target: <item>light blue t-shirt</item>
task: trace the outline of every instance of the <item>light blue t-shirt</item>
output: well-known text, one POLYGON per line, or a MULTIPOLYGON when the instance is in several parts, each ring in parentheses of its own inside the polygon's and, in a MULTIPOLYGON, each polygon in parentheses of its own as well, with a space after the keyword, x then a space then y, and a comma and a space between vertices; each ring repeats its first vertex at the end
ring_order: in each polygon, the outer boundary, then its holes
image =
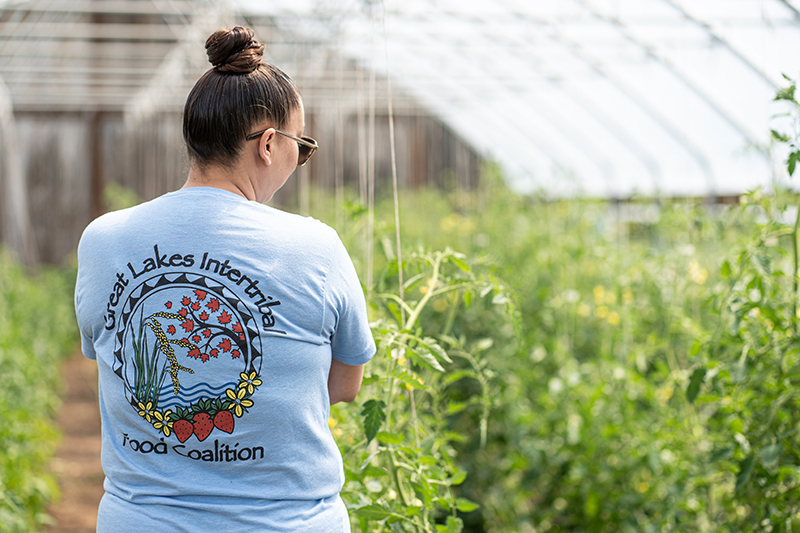
POLYGON ((344 482, 342 459, 329 428, 328 375, 332 359, 351 365, 365 364, 376 351, 368 324, 364 296, 352 262, 334 230, 314 219, 289 214, 220 189, 199 187, 174 192, 132 208, 107 214, 92 222, 83 233, 78 252, 79 265, 75 301, 84 355, 97 361, 99 372, 99 401, 103 432, 102 462, 106 478, 98 516, 98 532, 186 531, 349 532, 347 512, 338 496, 344 482))

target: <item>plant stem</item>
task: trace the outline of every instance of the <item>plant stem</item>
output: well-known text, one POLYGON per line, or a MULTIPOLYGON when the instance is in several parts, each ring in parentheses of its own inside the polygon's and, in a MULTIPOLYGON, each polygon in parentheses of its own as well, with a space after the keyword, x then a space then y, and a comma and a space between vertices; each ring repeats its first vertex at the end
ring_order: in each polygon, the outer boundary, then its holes
POLYGON ((798 227, 800 227, 800 206, 799 204, 792 234, 793 248, 793 309, 792 320, 795 326, 795 332, 797 335, 798 329, 797 311, 798 303, 798 297, 800 297, 798 293, 798 227))
POLYGON ((407 330, 411 330, 416 322, 425 306, 434 294, 434 288, 438 282, 439 270, 442 258, 441 254, 437 254, 434 264, 433 272, 428 291, 419 302, 405 323, 404 328, 407 330))

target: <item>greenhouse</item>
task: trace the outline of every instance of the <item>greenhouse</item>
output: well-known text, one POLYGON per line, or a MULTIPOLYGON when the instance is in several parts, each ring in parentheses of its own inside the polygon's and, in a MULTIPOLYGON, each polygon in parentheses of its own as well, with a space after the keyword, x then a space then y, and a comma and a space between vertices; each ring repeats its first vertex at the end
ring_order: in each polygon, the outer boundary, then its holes
MULTIPOLYGON (((82 356, 75 311, 79 240, 89 224, 102 215, 153 201, 191 181, 198 154, 183 141, 186 98, 210 66, 205 40, 219 28, 248 27, 264 46, 263 59, 291 77, 302 99, 304 130, 288 134, 298 145, 319 143, 267 203, 278 210, 316 219, 336 229, 361 283, 376 354, 366 365, 357 398, 331 405, 326 428, 341 453, 344 483, 340 493, 353 532, 649 532, 800 531, 800 252, 800 203, 795 168, 800 159, 800 0, 333 0, 0 0, 0 321, 0 465, 0 531, 95 531, 103 488, 97 363, 82 356)), ((277 280, 261 281, 232 268, 223 284, 247 287, 247 297, 220 290, 217 308, 202 309, 230 336, 203 353, 199 313, 214 285, 186 275, 195 257, 156 249, 153 258, 129 262, 100 310, 109 331, 144 308, 145 295, 171 282, 194 290, 141 322, 141 331, 118 330, 113 372, 126 380, 125 342, 140 356, 149 341, 165 390, 174 388, 174 406, 126 381, 126 398, 152 434, 149 440, 127 434, 118 445, 139 454, 160 449, 196 462, 250 461, 270 455, 261 445, 233 442, 272 383, 249 356, 240 380, 181 404, 178 379, 243 348, 236 335, 263 343, 279 328, 277 280), (261 316, 264 332, 227 328, 229 317, 261 316), (145 274, 162 276, 154 287, 127 287, 145 274), (223 412, 206 442, 200 426, 223 412)), ((221 213, 165 219, 188 239, 210 234, 221 213)), ((194 254, 203 268, 226 272, 225 255, 194 254)))

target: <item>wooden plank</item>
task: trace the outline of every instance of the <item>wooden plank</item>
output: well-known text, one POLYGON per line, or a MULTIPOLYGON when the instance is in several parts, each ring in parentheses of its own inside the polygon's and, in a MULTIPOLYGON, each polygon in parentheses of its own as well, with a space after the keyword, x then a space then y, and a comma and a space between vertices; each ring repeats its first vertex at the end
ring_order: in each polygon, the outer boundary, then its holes
MULTIPOLYGON (((0 43, 0 57, 18 58, 25 59, 41 57, 47 57, 63 59, 81 58, 92 59, 118 58, 128 60, 161 60, 175 45, 175 41, 151 41, 123 42, 113 41, 98 43, 86 41, 69 41, 55 42, 50 40, 46 41, 32 41, 16 40, 12 42, 0 43)), ((202 43, 198 43, 198 54, 203 54, 202 43)))
POLYGON ((134 15, 147 15, 184 16, 193 14, 196 9, 196 4, 186 0, 170 0, 164 1, 152 0, 148 2, 139 0, 110 0, 98 1, 73 1, 30 3, 20 4, 0 9, 0 11, 19 11, 29 13, 60 13, 134 15))
POLYGON ((65 22, 1 22, 0 27, 0 38, 14 41, 41 40, 39 41, 68 40, 76 41, 97 40, 126 41, 149 41, 176 42, 179 36, 174 33, 171 26, 166 24, 129 24, 107 23, 65 22))

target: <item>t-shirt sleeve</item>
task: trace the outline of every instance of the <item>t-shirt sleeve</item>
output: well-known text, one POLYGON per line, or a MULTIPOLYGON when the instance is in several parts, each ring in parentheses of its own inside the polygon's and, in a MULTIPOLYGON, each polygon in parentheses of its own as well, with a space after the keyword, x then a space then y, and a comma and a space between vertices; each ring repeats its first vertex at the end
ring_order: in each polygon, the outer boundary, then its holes
POLYGON ((327 277, 326 302, 333 314, 335 320, 333 332, 331 336, 331 349, 333 359, 348 365, 360 365, 369 361, 375 355, 376 347, 369 325, 364 294, 352 261, 338 236, 333 248, 331 266, 327 277))
POLYGON ((93 341, 93 336, 91 324, 89 324, 84 314, 85 306, 81 306, 84 297, 87 290, 86 286, 87 280, 86 268, 87 261, 86 256, 87 254, 85 241, 82 236, 78 249, 78 270, 74 296, 75 313, 80 332, 82 354, 88 358, 93 360, 97 359, 93 341))

